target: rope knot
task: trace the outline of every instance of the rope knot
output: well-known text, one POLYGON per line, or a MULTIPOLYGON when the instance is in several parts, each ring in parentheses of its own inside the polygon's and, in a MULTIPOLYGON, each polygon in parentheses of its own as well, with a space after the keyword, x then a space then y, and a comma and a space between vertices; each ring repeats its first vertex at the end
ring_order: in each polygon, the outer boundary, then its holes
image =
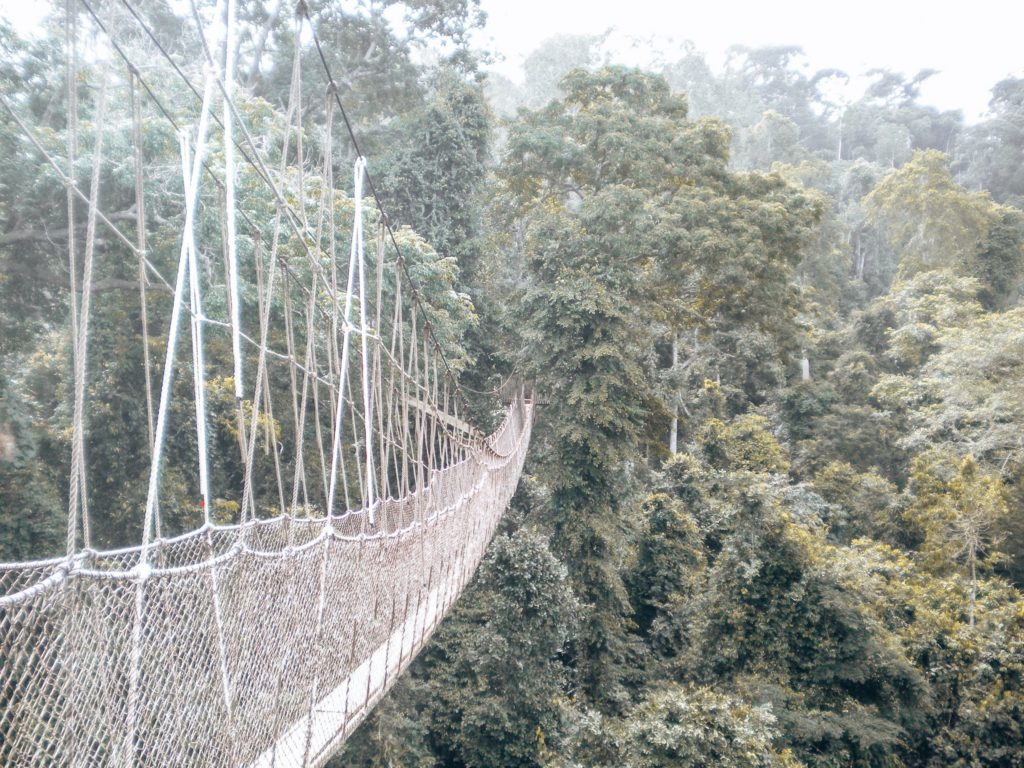
POLYGON ((152 568, 146 561, 142 561, 133 569, 135 578, 139 584, 144 584, 152 574, 152 568))

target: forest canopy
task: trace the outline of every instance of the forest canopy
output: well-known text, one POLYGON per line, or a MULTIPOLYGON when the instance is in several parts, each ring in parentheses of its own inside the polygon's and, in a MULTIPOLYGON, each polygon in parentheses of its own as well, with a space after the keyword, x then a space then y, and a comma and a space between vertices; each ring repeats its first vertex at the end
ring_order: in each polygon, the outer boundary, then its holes
MULTIPOLYGON (((490 427, 502 409, 494 391, 512 375, 530 381, 537 394, 537 420, 524 479, 476 578, 427 648, 333 763, 370 768, 654 768, 658 766, 915 768, 1024 765, 1024 79, 994 83, 988 116, 974 125, 922 102, 919 90, 930 74, 874 70, 859 98, 836 104, 826 84, 841 72, 799 68, 796 47, 734 48, 719 72, 689 46, 648 72, 602 60, 594 36, 553 37, 527 58, 522 85, 489 73, 470 33, 484 22, 475 0, 387 1, 388 16, 362 4, 308 4, 406 262, 477 423, 490 427)), ((196 33, 176 4, 101 0, 71 13, 96 38, 98 17, 141 70, 132 74, 107 51, 83 57, 77 104, 66 99, 65 10, 57 7, 35 37, 0 22, 0 156, 0 554, 7 561, 63 552, 71 455, 74 275, 66 259, 67 241, 87 231, 87 206, 68 209, 65 186, 40 150, 61 157, 77 141, 77 179, 90 178, 98 122, 108 127, 99 177, 104 210, 130 233, 137 222, 134 130, 145 156, 145 217, 153 260, 171 274, 185 212, 177 130, 156 107, 188 122, 197 109, 175 70, 199 82, 196 33), (132 27, 133 8, 151 24, 151 38, 132 27)), ((138 263, 115 237, 96 242, 93 328, 86 457, 96 547, 111 548, 135 541, 141 528, 152 418, 142 360, 163 350, 166 339, 143 328, 166 326, 170 295, 156 282, 139 292, 138 263)), ((259 147, 280 147, 295 122, 303 139, 281 168, 285 196, 306 215, 351 227, 353 145, 324 131, 331 104, 323 80, 288 81, 293 62, 312 72, 322 65, 311 42, 296 33, 290 2, 240 1, 239 116, 259 147), (312 169, 325 160, 343 193, 334 211, 320 212, 312 169)), ((241 490, 230 380, 207 381, 218 453, 216 519, 237 519, 241 490)), ((237 183, 246 190, 241 253, 252 267, 270 233, 276 202, 244 165, 237 183)), ((168 534, 198 525, 196 479, 173 470, 163 479, 168 534)), ((221 264, 218 218, 199 220, 204 264, 221 264)), ((275 422, 267 418, 259 461, 273 474, 275 422)), ((194 460, 187 436, 172 437, 168 449, 179 467, 194 460)), ((213 311, 226 310, 227 293, 216 285, 208 296, 213 311)), ((258 326, 257 297, 245 295, 241 311, 258 326)), ((296 270, 315 270, 290 242, 296 270)), ((221 339, 210 355, 225 361, 232 351, 221 339)))

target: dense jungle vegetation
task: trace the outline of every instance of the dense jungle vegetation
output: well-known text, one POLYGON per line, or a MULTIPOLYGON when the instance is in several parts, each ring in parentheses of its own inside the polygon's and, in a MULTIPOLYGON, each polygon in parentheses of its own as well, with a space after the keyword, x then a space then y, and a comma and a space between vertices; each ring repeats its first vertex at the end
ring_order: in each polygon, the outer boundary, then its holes
MULTIPOLYGON (((533 382, 540 402, 530 457, 516 498, 474 582, 427 649, 336 759, 336 766, 427 768, 769 766, 914 768, 1024 765, 1024 79, 995 83, 988 118, 974 125, 919 101, 928 75, 876 70, 862 95, 840 103, 827 95, 842 72, 803 70, 799 48, 733 49, 720 72, 693 49, 666 52, 660 71, 629 70, 599 56, 597 37, 556 37, 528 57, 522 86, 486 73, 486 54, 471 48, 468 33, 482 22, 473 0, 411 2, 403 27, 375 10, 327 2, 309 6, 393 223, 401 226, 428 299, 450 322, 441 329, 467 392, 486 393, 513 373, 533 382)), ((66 238, 86 221, 68 222, 64 187, 6 112, 0 123, 0 555, 7 560, 62 552, 70 455, 71 351, 66 238)), ((121 544, 137 536, 149 457, 137 267, 117 241, 100 235, 90 382, 89 491, 98 546, 121 544)), ((248 30, 239 42, 240 107, 262 147, 279 143, 295 47, 291 2, 246 0, 239 5, 248 30)), ((0 25, 0 90, 56 155, 67 145, 62 8, 36 38, 0 25)), ((87 179, 101 68, 111 71, 103 208, 133 232, 134 176, 127 77, 97 55, 82 67, 80 179, 87 179)), ((151 250, 167 266, 175 259, 183 198, 176 133, 147 101, 144 129, 151 250)), ((196 109, 118 1, 93 3, 177 115, 196 109)), ((199 81, 195 32, 166 2, 135 2, 174 57, 199 81)), ((302 78, 306 161, 314 168, 323 156, 324 83, 302 78)), ((353 150, 339 137, 334 150, 338 184, 349 184, 353 150)), ((271 204, 248 173, 252 218, 271 219, 271 204)), ((501 408, 492 395, 476 394, 471 405, 485 426, 501 408)), ((166 321, 170 301, 154 287, 151 324, 166 321)), ((193 478, 171 473, 164 485, 194 499, 193 478)), ((301 37, 297 58, 308 73, 320 63, 301 37)), ((195 510, 166 511, 172 526, 195 524, 195 510)), ((211 380, 210 399, 231 400, 227 382, 211 380)), ((222 498, 217 513, 230 518, 238 499, 222 498)), ((80 10, 85 37, 102 38, 80 10)), ((289 191, 301 201, 301 173, 289 191)), ((222 259, 215 237, 208 259, 222 259)))

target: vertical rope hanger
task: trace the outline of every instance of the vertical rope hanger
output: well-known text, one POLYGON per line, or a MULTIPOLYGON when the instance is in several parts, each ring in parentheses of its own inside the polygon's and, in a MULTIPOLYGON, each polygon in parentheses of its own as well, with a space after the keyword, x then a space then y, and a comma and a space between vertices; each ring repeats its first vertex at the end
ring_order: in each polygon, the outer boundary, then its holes
MULTIPOLYGON (((316 299, 321 270, 316 260, 309 261, 311 275, 307 301, 303 310, 306 335, 301 395, 299 395, 294 367, 290 369, 293 420, 296 425, 291 508, 296 509, 301 488, 305 515, 309 515, 309 499, 305 459, 305 431, 311 372, 315 371, 316 299)), ((306 220, 304 163, 301 88, 301 27, 297 19, 294 24, 294 52, 289 100, 295 104, 296 120, 296 147, 298 178, 299 214, 306 230, 309 224, 306 220)), ((314 247, 318 252, 321 248, 324 217, 330 191, 330 154, 331 116, 328 112, 325 145, 326 149, 317 218, 314 247)), ((294 358, 296 349, 290 292, 284 293, 286 336, 290 355, 294 358)), ((319 419, 316 424, 319 441, 319 419)), ((326 480, 324 484, 326 499, 326 480)))
POLYGON ((357 258, 361 257, 362 219, 362 189, 364 164, 361 157, 356 159, 354 170, 353 192, 354 206, 354 216, 343 322, 343 341, 335 418, 327 512, 327 520, 333 514, 335 502, 343 435, 345 393, 350 353, 352 327, 351 323, 353 293, 357 258))
MULTIPOLYGON (((78 370, 79 309, 78 304, 78 269, 76 251, 75 222, 75 168, 78 152, 77 46, 77 15, 73 8, 73 0, 68 0, 66 7, 66 80, 68 112, 67 150, 68 156, 68 168, 66 177, 68 231, 68 251, 72 348, 72 363, 74 372, 78 370)), ((66 549, 69 557, 76 551, 78 519, 83 502, 87 497, 86 477, 80 461, 81 451, 77 432, 73 430, 66 549)), ((83 537, 89 547, 88 537, 83 531, 83 537)), ((82 509, 81 514, 83 518, 87 517, 87 512, 82 509)))
MULTIPOLYGON (((257 428, 265 388, 264 379, 267 375, 267 349, 271 309, 279 266, 287 267, 279 261, 278 253, 281 241, 281 225, 286 213, 286 204, 274 187, 276 204, 270 251, 267 266, 266 288, 259 291, 260 313, 260 331, 259 352, 252 403, 252 411, 247 440, 245 419, 240 400, 237 407, 239 428, 245 461, 241 521, 255 518, 256 508, 253 486, 253 474, 257 428)), ((280 176, 284 177, 290 146, 293 118, 296 113, 297 99, 296 95, 297 85, 293 82, 286 114, 285 125, 279 169, 280 176)), ((208 61, 212 61, 194 1, 190 0, 193 12, 208 61)), ((228 100, 227 105, 233 110, 232 102, 228 100)), ((241 128, 245 134, 244 123, 241 128)))
MULTIPOLYGON (((147 294, 148 280, 146 275, 147 237, 143 166, 143 138, 141 105, 138 90, 138 78, 136 70, 129 68, 129 89, 131 102, 133 145, 135 169, 135 195, 140 307, 143 341, 143 356, 145 389, 147 412, 147 434, 151 462, 154 448, 155 434, 150 348, 147 294)), ((155 516, 155 534, 158 539, 162 533, 158 507, 155 516)))
MULTIPOLYGON (((231 329, 234 390, 240 449, 246 468, 242 502, 242 519, 248 510, 254 510, 253 491, 250 474, 261 395, 259 391, 261 381, 258 371, 256 387, 253 397, 253 424, 247 435, 243 401, 244 396, 241 349, 241 308, 237 256, 237 212, 235 182, 234 106, 233 102, 236 38, 235 26, 236 0, 219 0, 215 6, 214 19, 225 18, 225 58, 223 71, 218 74, 218 64, 211 52, 217 41, 212 46, 208 43, 198 8, 194 0, 189 3, 205 56, 207 77, 203 100, 205 105, 208 91, 215 85, 221 90, 223 110, 222 126, 225 146, 225 239, 227 248, 229 324, 231 329)), ((266 336, 261 332, 261 345, 266 343, 266 336)), ((261 348, 261 366, 266 358, 261 348)), ((275 226, 275 246, 271 250, 276 254, 276 230, 275 226)))
MULTIPOLYGON (((81 520, 83 543, 86 548, 91 547, 90 522, 87 502, 86 469, 84 452, 85 406, 89 324, 90 316, 96 228, 107 92, 107 80, 104 72, 99 96, 95 121, 95 138, 89 200, 80 305, 74 354, 75 384, 74 400, 72 462, 71 472, 73 485, 78 479, 78 490, 81 495, 81 520)), ((74 549, 76 515, 69 515, 69 545, 74 549)))
POLYGON ((384 423, 384 408, 388 407, 390 415, 390 402, 386 405, 382 388, 383 376, 381 365, 381 350, 384 343, 384 334, 382 326, 384 263, 383 235, 384 231, 382 224, 378 223, 374 249, 376 265, 376 312, 374 328, 377 339, 374 346, 373 365, 373 400, 377 405, 377 427, 379 438, 379 448, 378 469, 380 476, 378 491, 379 498, 387 499, 389 495, 387 472, 388 468, 387 441, 388 435, 384 423))
MULTIPOLYGON (((181 314, 184 305, 185 279, 188 271, 189 251, 187 239, 183 237, 179 258, 161 387, 154 448, 149 478, 142 542, 141 562, 145 565, 152 533, 159 491, 159 479, 168 418, 173 376, 181 314)), ((192 169, 189 175, 190 187, 186 196, 187 201, 185 216, 185 232, 191 231, 205 155, 214 84, 212 74, 208 69, 204 91, 204 97, 197 131, 195 151, 192 158, 192 169)), ((222 8, 223 0, 218 0, 217 9, 222 8)))
POLYGON ((368 336, 366 288, 365 261, 361 198, 361 190, 364 167, 357 160, 356 173, 361 177, 357 187, 353 187, 356 200, 356 224, 353 229, 353 239, 357 241, 359 281, 360 323, 361 347, 361 368, 364 427, 366 492, 364 498, 370 524, 375 524, 375 493, 376 479, 374 475, 373 410, 370 380, 370 359, 368 347, 368 336))
MULTIPOLYGON (((75 225, 75 167, 78 150, 77 67, 77 15, 73 9, 73 0, 67 0, 65 29, 66 81, 68 113, 67 121, 68 125, 66 138, 68 161, 66 176, 69 283, 73 369, 76 364, 78 329, 77 270, 75 225)), ((77 546, 77 522, 80 500, 80 478, 74 455, 76 448, 73 436, 72 447, 72 464, 70 472, 66 550, 69 558, 75 553, 77 546)))
MULTIPOLYGON (((180 135, 180 145, 183 183, 185 188, 186 226, 183 236, 187 252, 191 311, 190 323, 192 336, 194 405, 195 409, 201 507, 205 526, 210 524, 210 498, 207 446, 204 339, 202 318, 203 314, 202 297, 194 231, 197 197, 190 194, 193 188, 190 167, 190 152, 187 134, 180 135)), ((198 193, 198 181, 195 187, 198 193)))
MULTIPOLYGON (((306 474, 305 445, 306 417, 309 403, 311 382, 313 388, 314 408, 316 412, 316 433, 323 473, 324 499, 327 493, 327 483, 319 419, 319 409, 316 401, 318 384, 310 374, 316 370, 315 306, 317 278, 314 274, 305 311, 307 333, 304 363, 305 369, 302 379, 301 398, 295 402, 294 367, 292 373, 296 431, 292 505, 293 509, 297 507, 300 487, 302 491, 305 515, 309 514, 308 484, 306 474)), ((333 244, 334 222, 333 154, 333 103, 328 95, 325 101, 326 116, 320 196, 315 237, 316 247, 322 251, 325 222, 329 212, 330 220, 330 237, 333 244)), ((337 266, 332 258, 332 307, 331 320, 332 332, 336 323, 336 283, 337 266)), ((301 25, 296 22, 296 51, 299 51, 301 25)), ((289 329, 288 342, 294 347, 289 329)), ((289 353, 295 355, 293 347, 289 353)), ((315 269, 320 268, 313 262, 315 269)))

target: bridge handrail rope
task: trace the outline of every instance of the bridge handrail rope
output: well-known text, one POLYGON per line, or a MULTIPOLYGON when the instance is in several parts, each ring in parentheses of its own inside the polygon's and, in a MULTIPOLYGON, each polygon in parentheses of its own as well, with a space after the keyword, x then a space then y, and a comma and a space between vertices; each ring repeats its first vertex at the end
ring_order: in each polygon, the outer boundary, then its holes
MULTIPOLYGON (((62 573, 58 581, 83 576, 101 579, 131 580, 139 577, 134 563, 141 561, 143 550, 142 544, 103 551, 81 550, 70 560, 63 555, 35 560, 0 564, 0 570, 39 569, 62 573), (108 559, 112 565, 108 568, 89 568, 85 564, 103 562, 108 559), (125 562, 134 564, 126 567, 125 562)), ((367 509, 345 511, 331 516, 331 529, 317 533, 316 538, 291 548, 288 554, 300 552, 326 537, 347 541, 379 540, 402 535, 423 525, 422 521, 412 521, 405 527, 368 533, 362 530, 345 533, 346 527, 340 523, 369 514, 367 509)), ((213 557, 183 565, 166 567, 152 566, 148 576, 165 576, 186 573, 223 563, 242 554, 257 556, 280 556, 283 550, 260 549, 238 535, 237 543, 233 542, 229 548, 213 557)), ((280 525, 288 521, 321 525, 322 519, 285 514, 269 518, 258 518, 237 523, 209 524, 209 530, 230 534, 260 526, 280 525)), ((150 549, 186 548, 188 544, 205 536, 206 526, 168 538, 150 542, 150 549)), ((500 463, 519 451, 528 437, 520 428, 520 432, 508 450, 500 451, 488 444, 491 460, 500 463)), ((39 593, 31 587, 14 593, 0 596, 0 609, 17 604, 39 593)), ((429 493, 429 486, 404 496, 377 499, 377 503, 403 501, 429 493)), ((516 417, 511 411, 495 435, 515 428, 516 417)), ((444 472, 467 466, 470 459, 464 459, 460 463, 439 471, 444 472)), ((438 510, 434 515, 443 515, 446 510, 438 510)))

